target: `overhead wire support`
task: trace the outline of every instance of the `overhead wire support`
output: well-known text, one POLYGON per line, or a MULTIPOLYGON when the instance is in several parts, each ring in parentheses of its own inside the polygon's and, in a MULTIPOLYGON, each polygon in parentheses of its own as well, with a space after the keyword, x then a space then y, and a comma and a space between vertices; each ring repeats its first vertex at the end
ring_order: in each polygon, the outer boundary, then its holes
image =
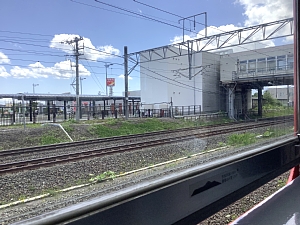
POLYGON ((199 68, 200 70, 194 74, 191 78, 194 77, 205 70, 206 68, 211 66, 212 65, 214 64, 209 64, 211 65, 197 66, 185 68, 182 69, 182 68, 176 70, 172 70, 173 74, 174 72, 177 73, 173 76, 182 76, 188 78, 190 77, 186 75, 180 72, 180 71, 189 70, 190 72, 190 69, 194 69, 199 68))
POLYGON ((183 20, 183 28, 182 26, 183 34, 183 43, 184 41, 184 36, 185 24, 185 20, 189 20, 190 22, 190 18, 193 18, 194 28, 195 31, 196 23, 196 16, 199 16, 204 14, 205 16, 205 37, 207 37, 207 12, 203 12, 198 14, 197 14, 187 17, 183 18, 178 20, 179 25, 181 20, 182 22, 183 20))
POLYGON ((84 54, 80 54, 79 51, 80 49, 84 49, 83 48, 79 48, 78 42, 84 39, 81 37, 75 37, 73 40, 69 41, 61 42, 62 44, 65 43, 71 45, 74 43, 75 43, 74 53, 73 57, 74 55, 76 59, 76 66, 75 64, 76 72, 76 121, 79 121, 80 117, 80 110, 79 93, 79 60, 79 56, 84 54))
POLYGON ((289 18, 281 20, 267 23, 253 26, 236 30, 199 38, 178 43, 172 44, 150 49, 132 53, 128 54, 131 60, 136 61, 135 58, 140 61, 141 57, 144 59, 142 63, 177 57, 187 55, 189 54, 187 48, 188 50, 188 46, 192 52, 196 53, 204 51, 208 51, 237 46, 244 44, 248 44, 278 38, 288 37, 293 35, 294 31, 292 24, 293 24, 293 18, 289 18), (253 36, 254 31, 257 35, 260 33, 256 40, 250 40, 249 37, 253 36), (287 30, 283 33, 278 33, 288 26, 292 28, 287 30), (228 42, 234 38, 236 38, 234 43, 230 43, 228 42), (154 54, 160 57, 153 57, 154 54))

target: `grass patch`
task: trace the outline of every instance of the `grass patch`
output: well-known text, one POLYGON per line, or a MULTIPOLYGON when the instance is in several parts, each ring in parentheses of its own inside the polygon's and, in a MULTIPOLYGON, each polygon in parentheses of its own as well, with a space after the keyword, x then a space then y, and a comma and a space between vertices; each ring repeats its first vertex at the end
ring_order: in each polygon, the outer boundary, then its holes
POLYGON ((291 107, 286 107, 282 106, 274 107, 267 105, 268 106, 263 106, 263 118, 275 117, 282 116, 286 116, 293 115, 294 113, 294 109, 291 107))
MULTIPOLYGON (((257 134, 253 133, 243 133, 241 134, 233 134, 228 137, 227 144, 228 144, 232 146, 243 146, 253 144, 257 142, 257 134)), ((291 128, 285 129, 276 129, 268 128, 262 135, 262 137, 266 139, 269 138, 274 138, 286 135, 292 133, 293 129, 292 126, 291 128)), ((224 144, 218 143, 218 144, 219 146, 224 144)))
POLYGON ((264 132, 263 137, 266 138, 270 138, 283 136, 289 134, 293 132, 293 127, 290 127, 283 129, 284 128, 280 129, 275 129, 269 128, 264 132))
POLYGON ((44 191, 43 189, 42 194, 49 194, 50 196, 54 196, 58 194, 58 191, 54 189, 47 189, 45 190, 44 191))
POLYGON ((264 132, 263 137, 267 138, 276 136, 275 135, 275 132, 270 129, 268 129, 264 132))
POLYGON ((194 123, 187 122, 183 121, 165 121, 154 118, 148 118, 148 119, 136 121, 132 121, 118 120, 114 119, 105 121, 105 124, 100 124, 92 125, 89 130, 91 133, 96 135, 100 137, 107 137, 125 135, 136 134, 156 131, 163 130, 171 130, 178 129, 184 127, 193 127, 194 123))
POLYGON ((229 136, 227 143, 232 146, 243 146, 253 144, 256 142, 256 137, 257 135, 253 133, 244 133, 242 134, 233 134, 229 136))
POLYGON ((278 179, 277 187, 281 188, 285 186, 286 185, 286 181, 280 179, 279 181, 278 179))
POLYGON ((27 197, 24 195, 20 195, 18 199, 20 201, 24 201, 27 197))
POLYGON ((111 171, 107 171, 103 173, 92 178, 91 177, 89 181, 92 182, 100 182, 104 180, 110 179, 114 179, 116 176, 115 172, 111 171))
POLYGON ((53 144, 60 143, 64 141, 62 138, 58 137, 56 137, 54 133, 49 132, 41 136, 40 141, 40 145, 48 145, 53 144))
POLYGON ((64 125, 63 126, 63 127, 67 133, 70 133, 74 131, 74 127, 72 127, 68 124, 64 125))

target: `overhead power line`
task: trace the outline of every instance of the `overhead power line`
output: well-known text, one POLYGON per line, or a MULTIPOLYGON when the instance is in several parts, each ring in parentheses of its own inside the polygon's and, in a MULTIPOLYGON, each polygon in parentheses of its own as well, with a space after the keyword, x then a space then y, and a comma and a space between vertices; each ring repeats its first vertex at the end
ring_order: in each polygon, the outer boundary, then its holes
POLYGON ((7 33, 23 34, 27 35, 42 36, 49 36, 53 37, 53 35, 47 34, 42 34, 34 33, 24 32, 12 31, 4 30, 0 30, 0 32, 7 33))
MULTIPOLYGON (((96 75, 94 79, 93 73, 94 74, 99 74, 97 73, 95 73, 91 66, 90 65, 88 61, 87 60, 88 65, 92 71, 92 77, 91 75, 92 78, 95 82, 101 91, 101 88, 104 93, 104 89, 103 86, 102 86, 100 81, 99 80, 97 76, 96 75)), ((103 75, 105 74, 104 72, 103 75)))
POLYGON ((193 18, 194 16, 194 20, 188 19, 191 17, 187 17, 185 18, 179 15, 169 12, 165 10, 160 9, 156 7, 154 7, 150 5, 134 0, 133 1, 146 6, 162 12, 175 16, 181 18, 182 21, 183 19, 183 42, 184 40, 184 20, 187 20, 194 23, 194 29, 195 27, 196 22, 198 24, 204 25, 206 30, 206 35, 204 36, 207 36, 207 13, 205 12, 206 13, 202 13, 192 16, 193 18), (205 14, 205 24, 197 22, 195 19, 195 16, 200 15, 202 14, 205 14))
MULTIPOLYGON (((130 10, 117 6, 113 5, 103 2, 102 2, 98 0, 94 0, 97 2, 101 4, 106 5, 110 7, 111 7, 124 11, 138 16, 141 17, 148 19, 152 21, 167 25, 175 28, 182 29, 180 26, 174 25, 170 23, 165 22, 161 20, 156 19, 152 17, 146 16, 130 10)), ((185 29, 183 30, 190 31, 191 33, 198 34, 195 32, 188 30, 190 29, 185 29)))

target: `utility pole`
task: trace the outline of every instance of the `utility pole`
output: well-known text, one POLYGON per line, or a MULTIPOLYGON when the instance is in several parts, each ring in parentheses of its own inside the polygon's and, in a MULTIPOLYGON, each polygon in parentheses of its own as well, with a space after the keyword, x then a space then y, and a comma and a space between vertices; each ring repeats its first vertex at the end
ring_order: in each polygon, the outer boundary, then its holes
MULTIPOLYGON (((80 41, 84 39, 81 37, 75 37, 73 40, 69 41, 65 41, 65 43, 70 44, 70 45, 74 43, 75 43, 74 55, 76 59, 76 66, 75 64, 76 72, 76 121, 79 121, 80 117, 80 108, 81 106, 79 104, 79 67, 78 63, 79 57, 80 55, 84 55, 79 53, 79 50, 83 48, 79 48, 78 43, 80 41)), ((63 41, 62 43, 64 43, 63 41)))
POLYGON ((127 121, 128 118, 128 59, 127 50, 127 46, 124 46, 124 70, 125 86, 125 117, 127 121))

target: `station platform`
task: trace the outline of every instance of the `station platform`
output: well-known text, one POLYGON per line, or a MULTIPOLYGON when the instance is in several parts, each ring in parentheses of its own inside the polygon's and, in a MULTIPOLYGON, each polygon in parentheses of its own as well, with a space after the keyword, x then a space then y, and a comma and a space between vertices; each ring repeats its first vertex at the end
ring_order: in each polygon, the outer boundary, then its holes
POLYGON ((298 177, 270 196, 250 210, 235 220, 229 225, 300 225, 300 177, 298 177))

